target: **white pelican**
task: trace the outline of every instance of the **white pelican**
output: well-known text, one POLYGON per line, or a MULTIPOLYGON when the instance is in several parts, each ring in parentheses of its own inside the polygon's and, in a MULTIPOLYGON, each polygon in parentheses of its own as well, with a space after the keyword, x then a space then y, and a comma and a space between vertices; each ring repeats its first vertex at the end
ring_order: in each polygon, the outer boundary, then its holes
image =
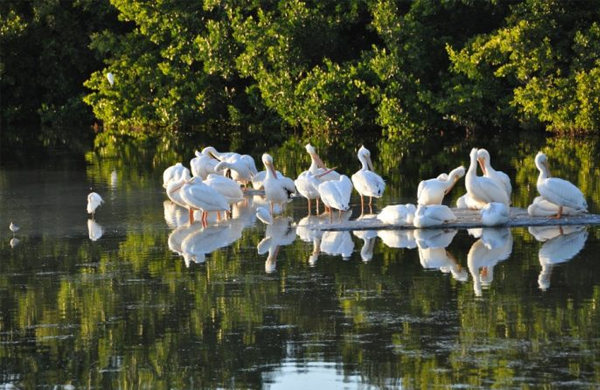
MULTIPOLYGON (((263 185, 265 178, 266 180, 267 172, 269 170, 263 170, 254 175, 252 181, 252 185, 255 190, 259 190, 264 189, 263 185)), ((285 176, 280 172, 281 171, 276 170, 275 172, 278 178, 285 176)))
MULTIPOLYGON (((559 206, 546 200, 542 196, 536 197, 531 205, 529 205, 527 210, 529 215, 533 217, 548 217, 552 216, 557 215, 559 206)), ((563 206, 562 215, 574 215, 579 214, 585 212, 582 210, 576 210, 570 207, 563 206)))
POLYGON ((262 157, 262 161, 267 171, 267 175, 263 184, 266 199, 270 202, 270 211, 273 215, 274 205, 277 204, 282 205, 291 199, 291 194, 295 193, 296 189, 293 182, 289 178, 277 176, 272 157, 265 152, 262 157))
POLYGON ((537 187, 538 191, 543 198, 549 202, 556 204, 559 208, 555 218, 561 218, 564 207, 569 207, 578 212, 587 212, 587 203, 581 191, 574 185, 568 181, 562 179, 550 177, 548 160, 544 153, 539 152, 535 159, 535 163, 540 173, 537 182, 537 187))
POLYGON ((468 209, 479 210, 483 208, 486 204, 486 203, 478 201, 469 196, 468 192, 462 196, 457 200, 456 205, 458 209, 468 209))
POLYGON ((115 81, 114 76, 114 74, 112 72, 108 72, 106 75, 106 77, 111 87, 113 86, 115 81))
POLYGON ((204 154, 195 150, 195 157, 190 162, 191 173, 195 177, 199 177, 205 181, 209 174, 220 174, 215 170, 215 166, 220 162, 209 153, 204 154))
POLYGON ((553 267, 557 264, 569 261, 579 253, 583 249, 588 236, 587 232, 583 226, 576 226, 574 230, 567 234, 563 234, 559 227, 554 226, 557 235, 543 244, 539 251, 539 261, 542 269, 538 278, 538 284, 540 289, 544 291, 550 287, 550 278, 553 267))
POLYGON ((20 227, 12 221, 11 221, 9 225, 9 228, 13 234, 13 238, 17 231, 19 231, 20 227))
POLYGON ((480 210, 480 213, 482 224, 486 226, 491 226, 502 225, 508 222, 509 218, 509 209, 504 204, 496 202, 490 202, 480 210))
POLYGON ((208 146, 203 149, 201 153, 204 154, 209 154, 219 161, 229 161, 229 159, 238 159, 242 156, 238 153, 232 152, 218 152, 214 147, 210 146, 208 146))
POLYGON ((414 231, 409 229, 405 230, 393 230, 383 229, 377 231, 377 235, 385 245, 391 248, 404 248, 413 249, 417 247, 416 241, 414 237, 414 231))
POLYGON ((100 195, 95 192, 92 192, 88 195, 87 200, 87 212, 88 214, 92 214, 92 219, 94 218, 96 209, 101 205, 105 202, 104 201, 100 195))
POLYGON ((512 187, 510 177, 506 174, 504 172, 495 170, 491 165, 491 161, 489 152, 485 149, 479 149, 477 153, 477 159, 483 172, 484 176, 493 180, 502 187, 504 188, 510 201, 510 199, 512 192, 512 187))
POLYGON ((170 191, 171 195, 179 191, 181 199, 186 203, 188 208, 190 211, 190 223, 193 223, 193 209, 202 209, 202 223, 206 228, 207 224, 208 213, 211 212, 230 211, 230 206, 226 199, 219 192, 202 182, 200 178, 194 177, 188 181, 184 181, 179 183, 173 188, 170 191))
POLYGON ((428 206, 418 206, 416 211, 415 216, 413 223, 415 227, 420 228, 435 226, 444 224, 444 223, 456 221, 458 219, 447 206, 443 205, 432 205, 428 206))
POLYGON ((263 207, 258 207, 256 210, 256 214, 257 218, 263 222, 264 224, 269 225, 273 223, 273 218, 271 214, 267 208, 263 207))
POLYGON ((228 169, 231 174, 231 178, 235 181, 241 184, 246 188, 248 183, 252 182, 254 174, 248 164, 241 157, 237 159, 230 161, 223 161, 218 163, 215 167, 216 172, 224 171, 228 169))
POLYGON ((89 240, 90 239, 92 241, 96 241, 101 238, 104 232, 104 230, 102 226, 97 223, 92 219, 88 219, 87 223, 89 240))
POLYGON ((349 178, 345 175, 341 175, 339 180, 331 180, 320 184, 318 188, 321 200, 328 209, 331 217, 332 208, 341 211, 346 211, 350 209, 349 204, 353 186, 349 178))
POLYGON ((445 195, 449 193, 459 179, 465 175, 465 168, 461 166, 451 171, 449 175, 441 175, 437 178, 425 180, 419 183, 417 195, 418 199, 418 204, 423 205, 428 205, 441 204, 445 195))
POLYGON ((509 198, 504 188, 495 181, 486 177, 481 177, 477 175, 477 148, 473 148, 470 154, 470 165, 465 177, 466 188, 469 196, 476 201, 484 203, 497 202, 502 203, 508 207, 509 205, 509 198))
POLYGON ((170 181, 177 180, 183 176, 185 172, 190 173, 188 169, 180 163, 176 163, 176 164, 165 169, 163 173, 163 187, 166 189, 170 181))
MULTIPOLYGON (((311 213, 311 200, 314 199, 318 202, 319 194, 318 187, 322 182, 314 176, 311 172, 307 170, 300 173, 298 177, 294 182, 295 186, 297 190, 300 195, 307 199, 308 203, 308 210, 309 216, 311 213)), ((317 210, 318 213, 318 207, 317 210)))
MULTIPOLYGON (((189 205, 182 199, 181 192, 177 190, 191 179, 189 172, 184 172, 182 176, 175 180, 171 180, 168 184, 166 189, 166 193, 168 197, 173 203, 186 209, 189 209, 189 205)), ((190 211, 189 215, 193 223, 193 216, 190 208, 190 211)))
POLYGON ((474 291, 477 297, 482 295, 482 286, 490 285, 493 280, 493 272, 495 265, 499 262, 507 259, 510 255, 512 251, 513 239, 508 228, 499 229, 493 228, 484 228, 482 232, 482 238, 476 241, 472 246, 467 256, 468 267, 474 282, 474 291), (495 234, 494 240, 495 245, 486 245, 484 237, 489 234, 495 234))
POLYGON ((244 195, 239 185, 234 181, 226 177, 214 174, 209 174, 204 182, 207 185, 213 188, 223 196, 227 201, 230 205, 241 201, 244 199, 244 195))
POLYGON ((361 199, 361 214, 364 208, 364 196, 369 196, 369 206, 371 206, 373 197, 379 198, 382 196, 385 189, 385 181, 380 176, 373 172, 373 165, 370 156, 370 151, 363 146, 362 145, 357 154, 358 158, 362 165, 361 169, 352 175, 352 182, 355 188, 360 195, 361 199))
POLYGON ((327 168, 316 152, 315 148, 312 145, 308 144, 304 146, 311 158, 311 164, 308 170, 310 172, 316 177, 319 177, 319 180, 323 182, 331 180, 339 180, 340 174, 333 169, 327 168))
POLYGON ((404 205, 390 205, 385 207, 377 214, 377 218, 384 223, 389 224, 393 224, 412 225, 416 211, 416 206, 412 204, 408 204, 404 205))
POLYGON ((376 241, 377 235, 377 230, 354 230, 353 235, 361 239, 363 242, 360 253, 361 259, 365 262, 371 261, 373 257, 373 253, 376 241))

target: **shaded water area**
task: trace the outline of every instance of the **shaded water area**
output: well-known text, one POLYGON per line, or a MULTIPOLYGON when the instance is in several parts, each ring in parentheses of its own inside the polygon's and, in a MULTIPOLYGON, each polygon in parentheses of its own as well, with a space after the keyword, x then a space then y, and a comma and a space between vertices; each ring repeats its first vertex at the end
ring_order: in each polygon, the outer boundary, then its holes
MULTIPOLYGON (((100 145, 83 158, 52 156, 2 165, 0 177, 0 383, 23 388, 113 388, 135 389, 232 388, 549 388, 597 388, 600 378, 600 229, 596 227, 529 229, 446 230, 432 234, 387 231, 317 233, 301 226, 308 222, 318 223, 328 217, 307 217, 306 201, 295 198, 268 228, 256 219, 253 210, 264 201, 259 197, 250 197, 233 210, 236 218, 207 226, 187 223, 187 213, 169 203, 162 187, 162 170, 177 161, 189 164, 193 151, 178 153, 168 144, 142 149, 134 144, 116 141, 100 145), (84 211, 90 186, 106 200, 92 222, 84 211), (22 227, 14 236, 7 227, 12 219, 22 227)), ((600 213, 600 167, 597 141, 558 140, 462 141, 407 151, 397 145, 370 145, 376 169, 388 181, 385 196, 375 202, 374 213, 387 204, 415 202, 417 183, 468 162, 470 147, 488 147, 493 165, 512 176, 515 207, 526 207, 536 195, 534 157, 539 149, 548 153, 553 174, 576 182, 586 195, 591 212, 600 213)), ((292 142, 271 152, 280 171, 292 177, 308 167, 308 158, 300 142, 292 142)), ((319 147, 325 162, 348 175, 360 168, 353 150, 319 147)), ((452 205, 465 190, 462 179, 444 202, 452 205)), ((354 192, 348 220, 359 217, 360 200, 354 192)))

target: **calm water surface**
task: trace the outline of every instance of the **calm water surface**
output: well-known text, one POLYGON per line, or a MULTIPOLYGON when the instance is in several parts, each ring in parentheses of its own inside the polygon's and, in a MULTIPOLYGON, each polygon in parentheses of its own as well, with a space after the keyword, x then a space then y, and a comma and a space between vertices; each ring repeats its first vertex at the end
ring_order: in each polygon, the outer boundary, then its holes
MULTIPOLYGON (((179 158, 152 152, 139 156, 121 148, 90 151, 84 160, 50 158, 38 165, 6 164, 0 171, 0 382, 7 388, 119 388, 128 389, 251 388, 293 389, 320 388, 516 388, 596 389, 600 380, 600 230, 595 227, 572 227, 529 230, 525 228, 420 232, 315 232, 305 227, 328 219, 314 215, 308 219, 305 200, 295 198, 271 226, 262 225, 253 212, 265 200, 252 196, 234 209, 235 219, 203 227, 188 223, 187 213, 168 202, 162 185, 162 169, 179 158), (90 186, 107 200, 92 222, 84 211, 90 186), (7 227, 12 219, 22 227, 14 236, 7 227)), ((536 196, 533 157, 540 147, 549 153, 556 174, 582 186, 592 212, 598 213, 600 177, 596 144, 553 141, 527 147, 516 144, 503 154, 491 144, 492 164, 513 176, 514 205, 524 207, 536 196)), ((414 202, 417 182, 468 162, 469 145, 457 144, 430 152, 403 154, 384 147, 371 147, 377 168, 388 182, 385 198, 377 201, 374 212, 388 204, 414 202)), ((272 151, 283 172, 292 177, 309 165, 299 145, 272 151)), ((352 152, 340 154, 336 162, 331 151, 322 154, 347 175, 359 169, 352 152)), ((454 202, 465 191, 462 180, 446 202, 454 202)), ((359 197, 352 195, 353 211, 343 218, 358 218, 359 197)), ((188 164, 191 155, 180 159, 188 164)))

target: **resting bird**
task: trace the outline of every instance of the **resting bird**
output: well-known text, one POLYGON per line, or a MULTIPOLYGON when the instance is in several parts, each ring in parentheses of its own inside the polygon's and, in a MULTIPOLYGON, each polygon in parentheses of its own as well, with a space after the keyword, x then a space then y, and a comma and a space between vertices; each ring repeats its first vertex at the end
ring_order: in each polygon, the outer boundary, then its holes
POLYGON ((104 201, 100 195, 94 192, 92 192, 88 195, 87 200, 87 212, 88 214, 92 214, 92 219, 94 219, 96 209, 101 205, 105 202, 104 201))
POLYGON ((544 153, 539 152, 535 159, 536 166, 540 172, 537 182, 537 189, 541 196, 546 200, 558 206, 558 210, 556 214, 556 218, 562 217, 564 207, 569 207, 578 212, 587 212, 587 203, 581 191, 574 185, 568 181, 558 178, 550 177, 548 160, 544 153))
POLYGON ((503 204, 508 207, 509 205, 509 199, 505 189, 490 178, 477 176, 477 148, 472 148, 470 155, 470 165, 465 177, 465 183, 468 195, 475 201, 486 204, 492 202, 498 202, 503 204))
POLYGON ((339 180, 332 180, 319 184, 318 190, 322 201, 327 208, 330 214, 332 213, 332 209, 336 209, 340 211, 346 211, 350 209, 349 203, 352 190, 352 183, 346 175, 341 175, 339 180))
POLYGON ((195 151, 195 157, 190 162, 191 172, 194 177, 199 177, 205 181, 209 174, 218 174, 214 167, 220 162, 209 153, 202 153, 198 151, 195 151))
POLYGON ((385 189, 385 182, 380 176, 373 172, 373 165, 370 156, 370 151, 363 146, 362 145, 357 154, 358 158, 362 165, 361 169, 352 175, 352 182, 355 188, 360 195, 361 199, 361 213, 363 212, 364 206, 364 196, 369 196, 369 206, 371 206, 373 197, 379 198, 382 196, 385 189))
POLYGON ((456 216, 452 212, 447 206, 443 205, 435 205, 423 206, 419 205, 416 210, 415 217, 413 223, 415 227, 420 228, 441 225, 448 222, 452 222, 457 220, 456 216))
POLYGON ((179 162, 165 169, 163 173, 163 187, 166 189, 170 181, 177 180, 186 172, 189 174, 189 170, 179 162))
POLYGON ((485 149, 479 149, 477 153, 477 159, 483 172, 484 176, 493 180, 498 184, 505 189, 505 190, 510 201, 510 199, 512 192, 512 188, 510 179, 508 175, 501 171, 496 171, 491 165, 490 156, 489 152, 485 149))
POLYGON ((270 213, 274 214, 274 205, 277 204, 282 205, 290 200, 291 200, 291 195, 296 192, 296 189, 294 183, 290 178, 279 176, 277 174, 273 162, 273 158, 265 152, 262 157, 262 161, 265 167, 267 174, 263 184, 266 199, 270 202, 270 213))
POLYGON ((441 175, 437 178, 425 180, 419 183, 417 196, 418 198, 418 204, 423 205, 428 205, 441 204, 445 195, 449 193, 459 179, 465 175, 465 168, 461 166, 451 171, 449 175, 441 175))
POLYGON ((378 215, 377 213, 377 218, 384 223, 389 224, 395 224, 412 225, 413 223, 416 211, 416 206, 412 204, 408 204, 404 205, 391 205, 384 207, 378 215))
POLYGON ((509 210, 504 204, 496 202, 491 202, 482 208, 480 212, 482 224, 486 226, 491 226, 502 225, 509 221, 509 210))

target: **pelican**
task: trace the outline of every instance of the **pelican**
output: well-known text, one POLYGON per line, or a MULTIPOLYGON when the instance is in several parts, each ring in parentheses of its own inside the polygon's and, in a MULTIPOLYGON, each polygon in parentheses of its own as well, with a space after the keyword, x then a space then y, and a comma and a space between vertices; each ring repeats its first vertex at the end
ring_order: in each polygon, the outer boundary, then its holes
POLYGON ((419 183, 417 195, 418 199, 418 204, 423 205, 438 205, 442 203, 444 196, 450 192, 458 180, 465 175, 465 168, 461 166, 451 171, 449 175, 442 174, 436 178, 422 181, 419 183))
POLYGON ((246 188, 248 183, 252 181, 254 174, 251 168, 245 160, 241 158, 225 161, 220 162, 214 167, 217 172, 223 171, 227 169, 231 172, 231 178, 242 185, 246 188))
POLYGON ((346 175, 341 175, 339 180, 332 180, 322 183, 317 187, 322 201, 329 211, 331 217, 331 210, 336 209, 340 211, 346 211, 350 209, 349 203, 352 190, 352 183, 346 175))
POLYGON ((469 196, 476 201, 485 203, 496 202, 502 203, 508 207, 509 205, 509 199, 504 188, 490 178, 477 176, 477 148, 472 148, 470 155, 470 165, 465 177, 466 188, 469 196))
POLYGON ((232 152, 218 152, 214 147, 210 146, 208 146, 203 149, 201 153, 213 156, 216 159, 220 161, 228 161, 231 159, 238 159, 242 156, 238 153, 232 152))
POLYGON ((575 226, 572 232, 564 235, 559 227, 554 226, 557 235, 543 244, 539 251, 539 261, 542 269, 538 278, 538 282, 539 288, 543 291, 547 290, 550 286, 550 278, 553 267, 557 264, 569 261, 579 253, 583 249, 588 236, 587 232, 583 226, 575 226))
POLYGON ((95 192, 92 192, 88 195, 87 200, 87 212, 88 214, 92 214, 92 219, 94 218, 96 209, 101 205, 105 202, 104 201, 100 195, 95 192))
POLYGON ((504 188, 510 201, 510 199, 512 192, 512 188, 510 179, 508 175, 501 171, 496 171, 491 165, 490 156, 489 152, 485 149, 479 149, 477 153, 477 159, 483 172, 484 176, 491 179, 504 188))
MULTIPOLYGON (((536 197, 531 205, 529 205, 527 210, 529 215, 533 217, 548 217, 552 216, 557 215, 559 206, 546 200, 542 196, 536 197)), ((562 215, 574 215, 579 214, 585 212, 582 210, 576 210, 570 207, 563 206, 562 215)))
POLYGON ((223 196, 227 201, 230 205, 241 201, 244 199, 244 195, 238 184, 233 180, 226 177, 214 174, 209 174, 204 182, 208 186, 213 188, 223 196))
POLYGON ((307 170, 302 172, 294 182, 295 186, 298 191, 300 195, 307 199, 308 203, 308 210, 309 216, 311 213, 311 200, 314 199, 318 202, 319 194, 318 187, 322 182, 314 176, 311 172, 307 170))
POLYGON ((380 176, 373 172, 373 165, 370 156, 370 151, 363 146, 362 145, 357 154, 358 158, 362 165, 361 169, 352 175, 352 182, 355 188, 360 195, 361 199, 361 214, 364 208, 364 196, 369 196, 369 206, 371 206, 373 197, 379 198, 382 196, 385 189, 385 182, 380 176))
POLYGON ((380 213, 377 214, 377 218, 384 223, 389 224, 393 224, 412 225, 416 211, 416 206, 412 204, 407 204, 405 205, 390 205, 383 208, 380 213))
POLYGON ((483 208, 486 204, 486 203, 478 201, 474 199, 467 193, 462 196, 457 200, 456 205, 458 209, 468 209, 479 210, 483 208))
POLYGON ((263 184, 266 199, 270 202, 270 211, 273 215, 274 205, 277 204, 282 205, 291 199, 291 194, 295 193, 296 189, 293 182, 289 178, 277 176, 274 166, 272 157, 265 152, 262 157, 262 161, 267 171, 267 175, 263 184))
POLYGON ((11 221, 9 225, 9 228, 13 234, 13 238, 15 236, 16 232, 18 232, 20 228, 20 226, 19 226, 12 221, 11 221))
POLYGON ((104 232, 104 230, 102 226, 97 223, 92 219, 88 219, 87 223, 89 239, 92 241, 96 241, 101 238, 104 232))
POLYGON ((438 205, 422 206, 418 205, 413 223, 415 227, 420 228, 435 226, 444 224, 444 223, 456 221, 457 219, 456 217, 448 207, 444 205, 438 205))
POLYGON ((320 178, 320 181, 324 182, 331 180, 339 180, 340 174, 333 169, 327 168, 316 152, 315 148, 310 144, 305 145, 305 149, 309 154, 311 158, 311 164, 308 170, 310 172, 315 176, 320 178))
POLYGON ((108 72, 106 75, 106 77, 111 87, 113 86, 115 81, 114 76, 112 72, 108 72))
MULTIPOLYGON (((264 189, 263 185, 267 175, 267 170, 263 170, 254 175, 254 176, 252 180, 252 185, 255 190, 259 190, 264 189)), ((277 177, 283 177, 283 175, 280 171, 276 170, 275 172, 277 177)))
POLYGON ((550 177, 548 160, 544 153, 539 152, 535 159, 535 163, 540 173, 537 182, 537 187, 538 191, 543 198, 549 202, 556 204, 558 207, 556 218, 562 217, 564 207, 569 207, 578 212, 587 212, 587 203, 581 191, 574 185, 568 181, 558 178, 554 178, 550 177))
POLYGON ((190 223, 193 223, 193 209, 202 209, 202 223, 205 228, 208 222, 208 213, 211 212, 229 211, 230 207, 226 199, 217 191, 204 183, 199 178, 195 177, 189 180, 177 183, 170 191, 171 195, 179 191, 181 200, 186 203, 190 213, 190 223))
POLYGON ((190 173, 188 169, 178 162, 178 163, 165 169, 163 173, 163 187, 166 189, 170 181, 177 180, 183 176, 185 172, 190 173))
POLYGON ((195 150, 195 157, 190 162, 191 173, 195 177, 199 177, 205 181, 209 174, 220 174, 215 170, 215 166, 220 162, 209 153, 205 154, 195 150))
POLYGON ((480 210, 480 213, 482 224, 486 226, 491 226, 502 225, 508 222, 509 218, 509 210, 504 204, 496 202, 489 203, 480 210))

